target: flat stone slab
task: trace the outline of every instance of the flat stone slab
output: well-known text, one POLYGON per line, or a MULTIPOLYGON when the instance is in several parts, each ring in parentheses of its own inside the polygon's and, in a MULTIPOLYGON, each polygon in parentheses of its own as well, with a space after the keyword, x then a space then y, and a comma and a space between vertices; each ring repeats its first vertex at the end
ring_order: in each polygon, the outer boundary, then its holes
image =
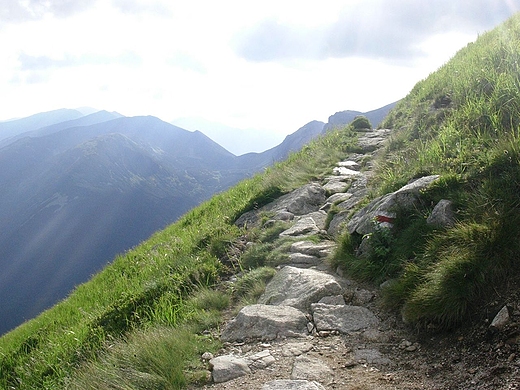
POLYGON ((321 257, 321 258, 325 257, 332 252, 332 250, 336 248, 336 243, 333 241, 323 241, 316 243, 309 241, 299 241, 292 244, 290 248, 290 252, 295 253, 300 253, 312 256, 321 257))
POLYGON ((269 366, 273 364, 276 360, 271 354, 269 350, 265 350, 249 356, 248 355, 247 359, 249 362, 248 366, 252 369, 264 369, 269 366))
POLYGON ((326 192, 320 184, 316 183, 309 183, 287 194, 283 195, 272 202, 257 209, 249 211, 243 214, 235 221, 235 225, 240 227, 257 225, 261 219, 261 215, 268 213, 288 212, 294 215, 304 215, 318 210, 324 203, 326 199, 326 192))
POLYGON ((309 217, 304 217, 299 220, 290 228, 280 233, 280 237, 295 236, 301 236, 317 234, 321 231, 320 230, 313 219, 309 217))
POLYGON ((358 140, 358 144, 364 151, 369 152, 373 151, 381 146, 388 136, 392 130, 386 129, 378 129, 380 130, 375 130, 367 132, 358 140))
POLYGON ((309 380, 322 381, 329 381, 333 376, 333 372, 331 368, 325 363, 321 360, 317 358, 302 355, 295 358, 293 368, 291 374, 291 379, 309 380))
POLYGON ((350 183, 345 183, 347 182, 341 181, 331 180, 322 187, 329 193, 332 194, 339 193, 343 193, 350 187, 350 183))
POLYGON ((251 373, 248 363, 245 359, 230 355, 225 355, 214 358, 209 361, 210 366, 212 369, 212 377, 214 382, 217 383, 227 382, 228 381, 251 373))
POLYGON ((345 334, 377 327, 380 321, 371 311, 364 307, 347 305, 330 305, 321 303, 311 304, 314 321, 317 331, 331 331, 335 330, 345 334))
POLYGON ((262 388, 262 390, 326 390, 323 386, 317 382, 313 381, 301 380, 273 380, 275 381, 267 382, 262 388))
POLYGON ((335 295, 333 296, 327 296, 322 298, 318 303, 321 303, 331 305, 344 305, 346 304, 343 295, 335 295))
POLYGON ((358 171, 346 167, 341 166, 333 168, 333 173, 337 175, 349 177, 356 177, 362 175, 362 173, 358 171))
POLYGON ((279 271, 271 280, 267 285, 264 293, 260 298, 258 302, 261 304, 290 306, 302 310, 309 310, 312 304, 318 302, 322 297, 342 294, 343 289, 335 277, 327 273, 311 269, 303 269, 290 266, 286 266, 279 271))
POLYGON ((271 340, 284 337, 300 337, 307 334, 307 325, 308 321, 304 313, 294 307, 281 305, 277 306, 260 304, 245 306, 232 321, 228 323, 222 332, 221 336, 221 340, 225 342, 243 341, 250 339, 258 339, 271 340))
POLYGON ((301 236, 308 235, 317 234, 325 228, 325 224, 327 216, 326 212, 322 210, 319 211, 313 212, 299 218, 295 224, 290 228, 281 233, 280 232, 280 236, 301 236))
POLYGON ((322 260, 318 257, 305 254, 301 253, 291 253, 287 262, 289 265, 297 267, 307 267, 316 266, 320 264, 322 260))
POLYGON ((348 161, 342 161, 337 163, 337 166, 341 167, 345 167, 353 170, 357 170, 361 169, 361 168, 360 164, 354 161, 346 160, 348 161))
POLYGON ((336 193, 327 198, 326 203, 330 203, 332 204, 342 202, 347 200, 353 195, 350 193, 336 193))
POLYGON ((307 342, 303 341, 304 342, 294 342, 288 343, 282 346, 282 352, 283 356, 299 356, 304 353, 308 352, 313 348, 313 344, 311 342, 307 342))
POLYGON ((354 351, 354 359, 360 363, 365 363, 379 365, 387 365, 391 364, 391 360, 383 356, 378 350, 374 349, 358 349, 354 351))

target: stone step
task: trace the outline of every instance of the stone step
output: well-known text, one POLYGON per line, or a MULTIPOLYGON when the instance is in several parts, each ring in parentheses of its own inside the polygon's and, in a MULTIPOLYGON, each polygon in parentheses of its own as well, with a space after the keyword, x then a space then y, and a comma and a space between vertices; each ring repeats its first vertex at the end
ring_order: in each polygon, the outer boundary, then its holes
POLYGON ((327 273, 311 269, 304 269, 288 266, 286 266, 279 271, 267 285, 264 293, 260 298, 258 302, 262 304, 271 305, 281 305, 290 306, 301 310, 308 311, 313 303, 317 302, 322 298, 326 296, 332 296, 342 294, 344 290, 337 278, 327 273))

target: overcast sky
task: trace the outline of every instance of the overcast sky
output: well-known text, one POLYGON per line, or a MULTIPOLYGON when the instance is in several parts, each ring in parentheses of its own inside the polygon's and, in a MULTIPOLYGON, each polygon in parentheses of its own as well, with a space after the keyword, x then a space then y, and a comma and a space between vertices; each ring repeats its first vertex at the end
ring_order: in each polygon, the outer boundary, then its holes
POLYGON ((119 112, 124 115, 154 115, 168 122, 177 118, 196 117, 240 128, 251 128, 288 134, 313 119, 326 121, 329 115, 347 109, 366 111, 381 107, 405 96, 415 84, 452 57, 456 51, 520 10, 520 0, 304 0, 220 1, 202 0, 2 0, 0 7, 0 120, 24 116, 54 109, 87 106, 119 112))

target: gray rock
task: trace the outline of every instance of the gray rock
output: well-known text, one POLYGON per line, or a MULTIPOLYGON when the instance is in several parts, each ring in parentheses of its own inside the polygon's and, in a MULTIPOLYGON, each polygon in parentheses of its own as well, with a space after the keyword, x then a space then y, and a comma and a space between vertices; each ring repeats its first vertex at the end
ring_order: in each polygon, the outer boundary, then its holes
POLYGON ((348 161, 342 161, 337 163, 337 166, 341 167, 345 167, 357 171, 361 169, 361 168, 360 164, 354 161, 346 160, 348 161))
POLYGON ((362 173, 358 171, 342 166, 339 166, 332 169, 334 174, 346 177, 356 177, 362 175, 362 173))
POLYGON ((304 215, 318 210, 324 203, 326 199, 326 193, 322 186, 317 183, 310 183, 280 197, 276 200, 255 210, 249 211, 243 214, 235 221, 235 225, 240 227, 249 226, 256 226, 260 220, 262 215, 266 213, 277 213, 281 211, 290 213, 294 215, 304 215))
POLYGON ((377 327, 380 321, 371 311, 364 307, 344 305, 329 305, 321 303, 311 304, 314 322, 318 331, 330 331, 335 330, 347 334, 351 332, 359 331, 377 327))
POLYGON ((282 352, 283 356, 298 356, 309 351, 313 348, 313 344, 309 342, 291 342, 282 346, 282 352))
POLYGON ((314 243, 310 241, 299 241, 291 244, 290 251, 293 253, 302 253, 308 255, 320 257, 325 257, 336 247, 336 243, 332 241, 322 241, 318 243, 314 243))
POLYGON ((242 341, 250 339, 260 339, 271 340, 283 337, 299 337, 307 334, 306 326, 308 321, 304 313, 297 309, 289 306, 275 306, 269 305, 258 304, 246 306, 242 309, 235 318, 228 323, 222 332, 221 336, 221 340, 225 342, 242 341))
POLYGON ((315 380, 316 381, 330 381, 333 375, 333 372, 331 368, 321 360, 316 358, 301 355, 301 356, 296 357, 291 374, 291 379, 315 380))
POLYGON ((380 215, 391 215, 396 207, 407 209, 415 208, 420 200, 420 191, 428 187, 433 182, 438 179, 439 175, 432 175, 418 179, 394 192, 375 199, 353 216, 347 224, 348 231, 351 235, 355 232, 361 235, 372 233, 375 229, 374 220, 380 215))
POLYGON ((361 196, 360 194, 363 190, 366 192, 368 181, 368 176, 366 175, 360 175, 352 184, 348 192, 349 192, 356 195, 357 196, 361 196))
POLYGON ((283 203, 286 204, 286 210, 296 215, 304 215, 318 210, 325 201, 326 199, 325 191, 322 186, 316 183, 311 183, 300 188, 290 193, 291 196, 283 200, 283 203))
POLYGON ((284 210, 280 210, 276 212, 272 219, 276 220, 285 221, 290 221, 294 219, 294 214, 288 211, 284 210))
POLYGON ((336 214, 335 214, 331 221, 327 230, 328 234, 334 237, 337 237, 342 234, 346 224, 348 223, 350 211, 342 211, 336 214))
POLYGON ((343 192, 344 193, 335 193, 328 198, 327 199, 325 203, 320 209, 321 210, 328 211, 334 204, 338 204, 347 200, 351 197, 352 197, 352 194, 343 192))
POLYGON ((355 306, 359 306, 364 305, 370 302, 374 299, 375 295, 373 292, 364 289, 356 288, 353 293, 351 304, 355 306))
POLYGON ((258 301, 261 304, 290 306, 302 310, 308 310, 313 303, 317 302, 325 296, 338 295, 342 293, 343 289, 335 277, 324 272, 310 269, 304 269, 287 266, 279 271, 271 280, 266 287, 265 291, 258 301))
POLYGON ((211 359, 209 363, 212 370, 212 375, 214 383, 220 383, 228 381, 251 373, 251 371, 246 360, 235 356, 229 355, 224 355, 211 359))
POLYGON ((273 364, 276 360, 271 354, 269 350, 265 350, 249 356, 248 355, 247 359, 250 363, 249 364, 250 368, 255 369, 264 369, 268 367, 273 364))
POLYGON ((346 211, 350 211, 351 210, 362 200, 365 195, 366 190, 361 190, 351 195, 353 196, 351 196, 348 200, 342 202, 337 205, 338 209, 346 211))
POLYGON ((201 357, 203 360, 207 360, 208 361, 214 358, 213 354, 209 352, 204 352, 201 357))
POLYGON ((313 381, 301 380, 276 380, 265 383, 261 390, 326 390, 323 386, 317 382, 313 381))
POLYGON ((331 180, 322 187, 330 194, 343 193, 350 187, 350 183, 345 183, 344 181, 336 180, 331 180))
POLYGON ((333 296, 327 296, 322 298, 318 303, 321 303, 329 305, 345 305, 345 301, 343 296, 341 295, 337 295, 333 296))
POLYGON ((379 129, 381 130, 367 131, 364 135, 358 139, 358 145, 362 148, 365 153, 374 151, 380 147, 384 142, 390 133, 391 131, 387 129, 379 129))
POLYGON ((354 351, 354 357, 357 361, 361 363, 365 362, 369 364, 382 365, 387 365, 391 364, 391 360, 383 356, 378 350, 372 349, 359 349, 354 351))
POLYGON ((509 312, 509 310, 507 306, 503 306, 502 308, 497 314, 492 321, 490 328, 497 330, 501 330, 511 322, 511 318, 509 312))
POLYGON ((321 263, 321 259, 315 256, 308 255, 303 253, 291 253, 287 262, 287 264, 297 267, 308 267, 315 266, 321 263))
POLYGON ((337 193, 332 195, 325 201, 328 203, 339 203, 347 200, 353 195, 350 193, 337 193))
POLYGON ((320 233, 325 227, 325 223, 327 216, 327 212, 320 210, 315 212, 310 213, 299 218, 295 224, 290 228, 281 233, 280 232, 280 236, 302 236, 316 234, 320 233))
POLYGON ((318 234, 321 230, 317 225, 315 221, 310 217, 303 217, 296 222, 293 226, 286 230, 280 233, 280 237, 295 236, 307 236, 311 235, 318 234))
POLYGON ((452 227, 455 223, 454 213, 453 208, 453 201, 443 199, 438 202, 434 208, 431 214, 427 219, 427 223, 433 226, 443 228, 448 227, 452 227))

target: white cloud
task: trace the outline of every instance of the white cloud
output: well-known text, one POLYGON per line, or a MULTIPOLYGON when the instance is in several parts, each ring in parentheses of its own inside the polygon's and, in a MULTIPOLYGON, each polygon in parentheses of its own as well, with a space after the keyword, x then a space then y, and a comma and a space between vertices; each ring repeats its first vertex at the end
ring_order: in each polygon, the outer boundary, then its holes
POLYGON ((201 117, 238 128, 255 128, 290 133, 314 118, 325 121, 334 112, 347 109, 365 111, 377 108, 403 97, 418 80, 427 76, 479 33, 496 25, 516 9, 511 0, 495 1, 473 0, 422 2, 408 0, 351 0, 315 2, 265 0, 261 2, 247 2, 235 0, 149 1, 142 0, 84 1, 7 1, 0 8, 0 39, 2 46, 0 53, 0 120, 63 107, 91 106, 120 112, 125 115, 154 115, 168 121, 181 117, 201 117))
POLYGON ((421 43, 432 35, 442 33, 472 32, 477 33, 490 28, 504 20, 520 7, 506 0, 490 2, 486 0, 462 0, 455 2, 451 0, 439 0, 427 2, 419 2, 415 0, 370 0, 343 8, 337 15, 337 19, 330 23, 311 26, 302 26, 296 23, 282 22, 276 18, 267 18, 253 26, 237 39, 235 46, 237 53, 244 58, 251 61, 283 61, 289 59, 300 58, 321 60, 326 58, 363 57, 412 64, 417 59, 426 55, 420 48, 421 43))

